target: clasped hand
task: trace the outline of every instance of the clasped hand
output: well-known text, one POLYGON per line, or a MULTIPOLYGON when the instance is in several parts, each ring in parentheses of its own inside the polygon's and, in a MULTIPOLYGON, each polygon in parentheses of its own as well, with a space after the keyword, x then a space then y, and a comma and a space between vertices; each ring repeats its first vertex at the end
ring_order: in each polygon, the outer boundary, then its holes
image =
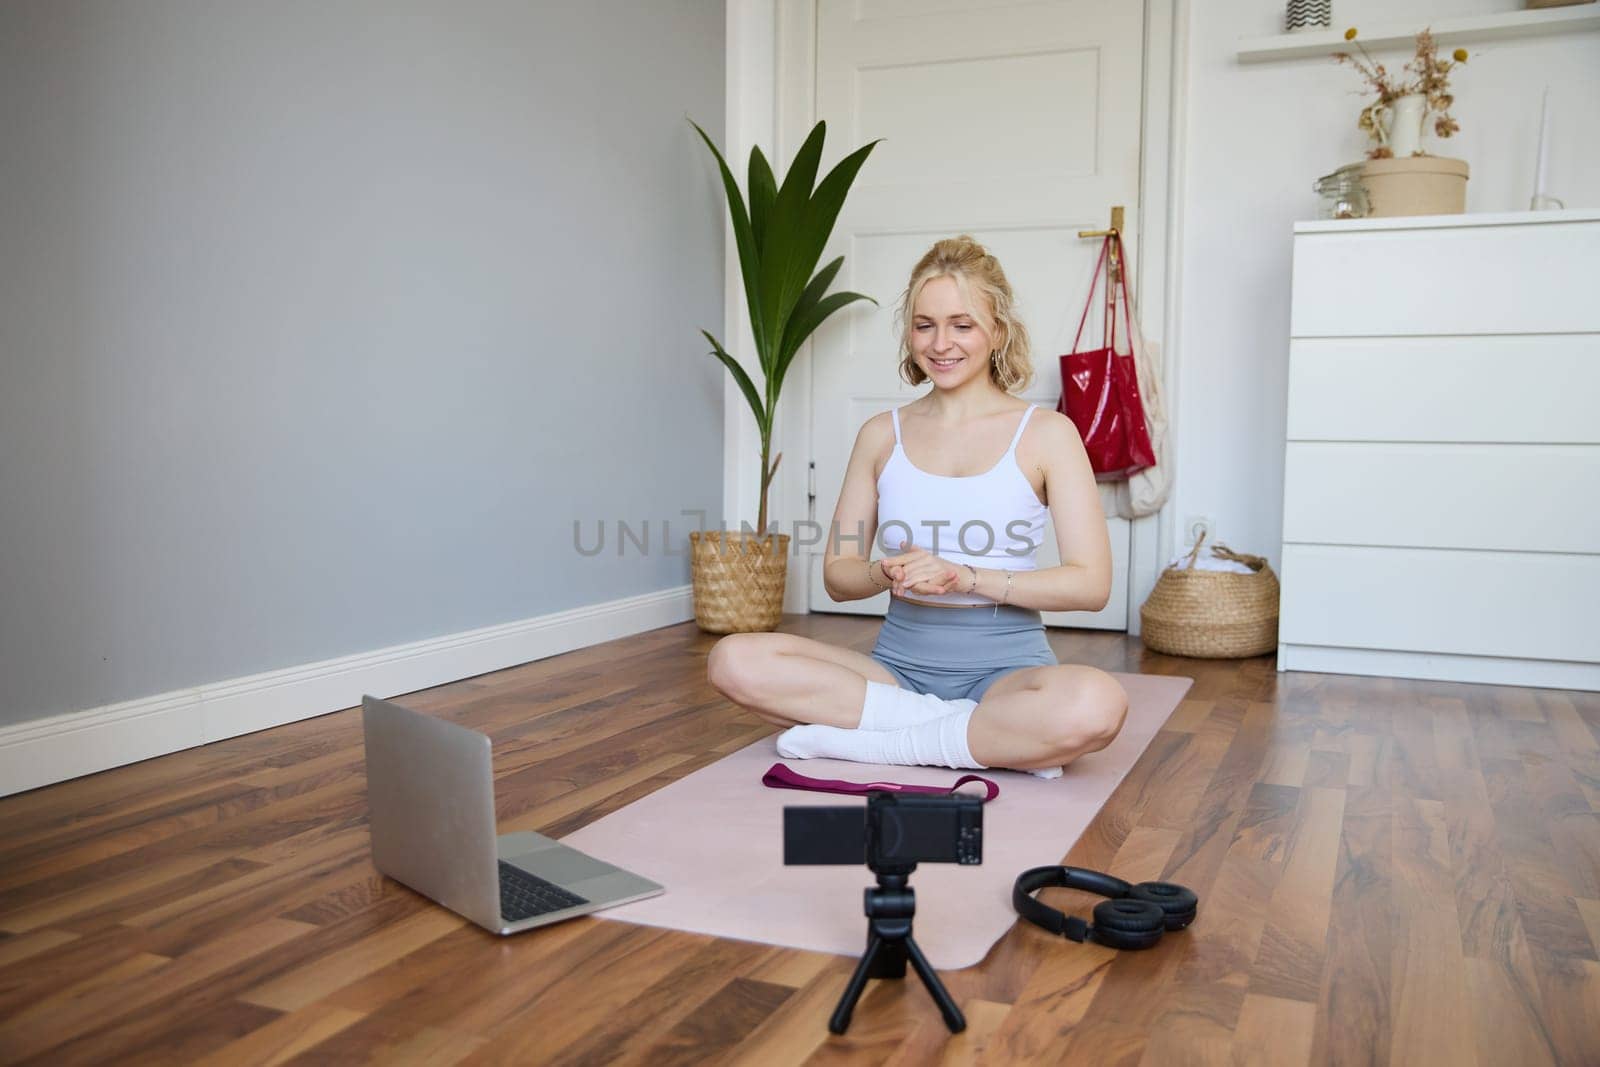
POLYGON ((893 595, 902 596, 906 594, 936 595, 951 592, 961 584, 962 569, 920 547, 912 546, 909 541, 902 541, 902 554, 882 558, 882 567, 893 583, 891 591, 893 595))

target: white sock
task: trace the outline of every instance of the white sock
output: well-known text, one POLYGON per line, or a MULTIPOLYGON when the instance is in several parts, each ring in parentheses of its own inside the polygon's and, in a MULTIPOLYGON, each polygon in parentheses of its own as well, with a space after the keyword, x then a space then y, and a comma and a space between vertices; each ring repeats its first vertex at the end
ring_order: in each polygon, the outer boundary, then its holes
MULTIPOLYGON (((984 769, 967 748, 966 731, 976 703, 968 699, 947 700, 868 680, 860 727, 855 730, 821 725, 800 725, 784 731, 777 739, 778 754, 786 758, 833 758, 873 764, 946 766, 956 769, 984 769)), ((1026 772, 1042 779, 1061 778, 1064 769, 1055 767, 1026 772)))
POLYGON ((891 730, 845 729, 822 725, 799 725, 785 731, 777 738, 777 751, 786 758, 833 758, 865 763, 907 766, 941 766, 956 769, 983 769, 984 765, 973 759, 967 744, 967 731, 974 706, 920 725, 891 730))
POLYGON ((894 730, 917 725, 976 707, 976 702, 964 699, 944 700, 932 694, 922 694, 896 686, 869 680, 866 684, 866 692, 859 726, 860 730, 877 731, 894 730))

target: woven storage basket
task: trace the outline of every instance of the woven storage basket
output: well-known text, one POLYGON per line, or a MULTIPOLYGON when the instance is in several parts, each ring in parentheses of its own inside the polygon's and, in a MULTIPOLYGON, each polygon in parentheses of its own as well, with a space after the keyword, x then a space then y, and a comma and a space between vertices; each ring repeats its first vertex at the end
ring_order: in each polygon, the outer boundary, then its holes
POLYGON ((717 634, 774 631, 781 618, 790 534, 774 534, 766 537, 723 531, 690 531, 694 607, 696 623, 704 631, 717 634))
POLYGON ((1189 556, 1188 568, 1176 563, 1163 571, 1140 611, 1144 646, 1159 652, 1195 658, 1245 658, 1276 650, 1279 612, 1279 582, 1266 560, 1258 556, 1235 553, 1220 543, 1212 547, 1213 557, 1241 562, 1255 571, 1250 575, 1194 569, 1203 536, 1189 556))

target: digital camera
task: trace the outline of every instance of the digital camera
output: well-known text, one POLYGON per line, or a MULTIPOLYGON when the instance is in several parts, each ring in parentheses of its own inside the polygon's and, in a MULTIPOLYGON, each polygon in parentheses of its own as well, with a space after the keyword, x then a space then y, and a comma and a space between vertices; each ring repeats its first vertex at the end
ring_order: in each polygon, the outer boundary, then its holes
POLYGON ((956 794, 944 796, 912 795, 872 792, 865 807, 820 806, 784 808, 784 864, 789 865, 850 865, 864 863, 875 871, 906 869, 925 862, 976 865, 982 862, 982 800, 975 796, 956 794))

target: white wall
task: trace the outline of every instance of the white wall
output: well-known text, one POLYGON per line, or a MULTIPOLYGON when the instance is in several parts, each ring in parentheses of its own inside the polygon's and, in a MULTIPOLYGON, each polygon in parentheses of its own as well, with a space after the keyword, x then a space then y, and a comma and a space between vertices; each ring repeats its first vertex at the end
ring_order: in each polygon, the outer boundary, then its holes
MULTIPOLYGON (((1315 178, 1362 157, 1366 142, 1355 126, 1362 84, 1354 70, 1317 57, 1240 65, 1236 54, 1239 38, 1281 33, 1283 0, 1195 0, 1191 7, 1186 114, 1187 155, 1182 195, 1182 307, 1177 348, 1177 478, 1172 502, 1181 543, 1189 516, 1213 518, 1216 535, 1236 549, 1266 555, 1279 566, 1292 223, 1316 216, 1315 178)), ((1460 135, 1424 146, 1436 154, 1466 159, 1471 168, 1467 202, 1468 212, 1523 210, 1529 203, 1542 90, 1550 86, 1553 111, 1548 190, 1571 207, 1600 207, 1600 32, 1470 44, 1471 59, 1452 77, 1460 135)), ((1505 0, 1335 0, 1335 26, 1414 23, 1521 7, 1505 0)), ((1375 54, 1394 70, 1409 56, 1408 51, 1375 54)))
POLYGON ((685 117, 722 138, 724 2, 354 0, 333 5, 157 0, 99 5, 16 0, 0 5, 0 657, 0 727, 682 588, 690 578, 684 549, 624 550, 616 524, 689 527, 684 510, 717 511, 724 373, 698 333, 723 321, 722 197, 714 163, 685 117), (608 528, 604 553, 579 554, 574 523, 589 546, 608 528))

